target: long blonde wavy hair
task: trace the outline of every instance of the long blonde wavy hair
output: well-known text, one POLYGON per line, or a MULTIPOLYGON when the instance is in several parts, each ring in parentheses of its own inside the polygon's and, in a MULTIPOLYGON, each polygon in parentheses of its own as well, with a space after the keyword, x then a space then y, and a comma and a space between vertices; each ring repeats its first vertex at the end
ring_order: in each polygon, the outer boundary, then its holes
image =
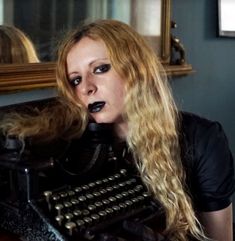
MULTIPOLYGON (((61 43, 58 54, 57 68, 56 72, 59 95, 62 101, 57 107, 57 113, 50 111, 40 112, 41 123, 44 122, 44 128, 36 128, 32 125, 23 135, 38 135, 55 137, 60 134, 63 129, 63 125, 67 127, 66 130, 73 128, 70 132, 74 136, 80 136, 86 127, 89 117, 88 113, 76 95, 74 89, 69 83, 67 72, 67 56, 72 47, 84 37, 88 37, 95 40, 100 40, 104 42, 107 48, 112 66, 116 71, 125 81, 125 112, 123 115, 128 124, 128 130, 127 143, 134 156, 135 161, 143 181, 149 190, 157 200, 161 202, 165 210, 166 216, 166 226, 164 232, 172 241, 184 241, 188 240, 192 237, 198 240, 207 240, 193 210, 191 200, 186 190, 185 175, 180 156, 179 133, 179 116, 170 91, 166 75, 153 50, 149 46, 143 37, 126 24, 115 20, 98 20, 94 22, 86 24, 69 33, 65 40, 61 43), (50 118, 44 118, 47 114, 50 118)), ((7 131, 16 129, 10 133, 14 134, 18 131, 15 124, 7 131)), ((25 124, 22 122, 21 127, 25 124)))

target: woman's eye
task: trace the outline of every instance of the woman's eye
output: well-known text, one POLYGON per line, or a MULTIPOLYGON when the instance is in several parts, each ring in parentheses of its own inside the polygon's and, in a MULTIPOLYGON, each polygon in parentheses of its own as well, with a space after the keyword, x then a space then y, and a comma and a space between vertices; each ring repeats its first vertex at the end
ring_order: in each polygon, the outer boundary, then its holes
POLYGON ((108 71, 110 71, 108 70, 112 67, 111 66, 110 64, 104 64, 102 65, 101 65, 97 67, 94 69, 94 73, 99 73, 97 74, 101 73, 104 73, 108 71))
POLYGON ((70 80, 70 84, 74 87, 80 84, 82 78, 80 77, 76 77, 70 80))

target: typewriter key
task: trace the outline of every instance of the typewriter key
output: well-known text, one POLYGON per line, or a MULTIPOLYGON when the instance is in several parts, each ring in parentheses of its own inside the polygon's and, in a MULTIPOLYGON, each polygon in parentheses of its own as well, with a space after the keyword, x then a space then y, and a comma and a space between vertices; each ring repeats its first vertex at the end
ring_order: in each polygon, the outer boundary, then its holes
POLYGON ((61 214, 61 210, 65 207, 61 204, 57 204, 56 206, 55 204, 55 208, 57 211, 57 215, 60 216, 61 214))
POLYGON ((71 201, 72 205, 76 205, 80 202, 76 199, 71 199, 71 201))
POLYGON ((91 188, 92 188, 96 185, 93 181, 92 183, 90 183, 87 185, 91 188))
POLYGON ((120 172, 122 175, 126 175, 127 174, 127 170, 125 169, 121 169, 120 172))
POLYGON ((111 214, 115 211, 111 208, 106 208, 105 210, 107 214, 111 214))
POLYGON ((102 180, 103 183, 107 183, 109 180, 106 178, 102 180))
POLYGON ((71 213, 66 213, 64 216, 67 221, 71 221, 71 219, 75 216, 71 213))
POLYGON ((50 191, 44 191, 44 193, 43 193, 45 197, 48 207, 49 210, 51 210, 50 196, 51 197, 52 196, 52 192, 50 191))
POLYGON ((102 206, 103 206, 102 202, 98 201, 93 204, 98 208, 102 206))
POLYGON ((88 225, 92 224, 92 220, 93 222, 92 218, 88 217, 86 217, 83 219, 86 225, 87 223, 88 225))
POLYGON ((83 191, 84 189, 85 191, 89 189, 89 186, 88 185, 84 185, 81 187, 83 191))
POLYGON ((59 196, 62 198, 64 198, 68 196, 69 195, 65 192, 61 192, 60 194, 59 192, 59 196))
POLYGON ((93 211, 97 208, 96 207, 95 205, 88 205, 87 209, 88 207, 88 210, 93 211))
POLYGON ((107 205, 111 202, 107 199, 103 199, 105 200, 102 200, 102 203, 105 205, 107 205))
POLYGON ((105 218, 107 215, 106 211, 101 211, 99 212, 98 213, 98 214, 101 218, 105 218))
POLYGON ((86 199, 86 197, 84 196, 79 196, 78 199, 79 201, 84 202, 86 199))
POLYGON ((82 210, 82 214, 83 216, 87 216, 91 213, 86 209, 83 209, 85 210, 82 210))
POLYGON ((94 195, 89 193, 90 194, 87 194, 85 195, 87 199, 91 200, 92 199, 94 198, 94 195))
POLYGON ((78 187, 74 188, 74 190, 77 194, 78 193, 82 191, 82 188, 81 187, 78 187))
POLYGON ((64 221, 64 216, 60 215, 59 215, 55 217, 55 219, 57 222, 60 227, 62 224, 63 219, 64 221))
POLYGON ((67 222, 65 225, 65 227, 68 231, 68 233, 71 237, 73 235, 73 231, 76 227, 76 223, 72 222, 67 222))
POLYGON ((69 208, 73 205, 72 204, 71 202, 64 202, 64 207, 69 208))
POLYGON ((99 221, 100 217, 100 216, 96 214, 92 214, 91 217, 93 221, 97 223, 99 221))
POLYGON ((78 219, 77 221, 76 219, 76 223, 78 228, 82 228, 85 224, 86 223, 82 220, 78 219))
POLYGON ((82 212, 78 209, 77 209, 73 211, 73 215, 76 216, 81 216, 82 214, 82 212))
POLYGON ((109 192, 112 192, 113 191, 113 187, 110 186, 105 189, 109 192))
POLYGON ((68 192, 69 197, 70 196, 74 196, 75 194, 75 192, 71 190, 69 191, 68 192))

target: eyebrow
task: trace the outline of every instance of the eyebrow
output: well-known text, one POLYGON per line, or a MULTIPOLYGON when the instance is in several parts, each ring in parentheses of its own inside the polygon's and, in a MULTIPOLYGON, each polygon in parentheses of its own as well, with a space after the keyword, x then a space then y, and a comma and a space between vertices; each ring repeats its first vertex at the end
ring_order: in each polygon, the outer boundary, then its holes
MULTIPOLYGON (((94 60, 89 63, 89 67, 93 65, 95 63, 99 61, 106 60, 110 60, 106 57, 104 58, 99 58, 94 60)), ((69 76, 73 74, 77 74, 80 72, 74 71, 70 73, 68 73, 68 77, 71 77, 69 76)))

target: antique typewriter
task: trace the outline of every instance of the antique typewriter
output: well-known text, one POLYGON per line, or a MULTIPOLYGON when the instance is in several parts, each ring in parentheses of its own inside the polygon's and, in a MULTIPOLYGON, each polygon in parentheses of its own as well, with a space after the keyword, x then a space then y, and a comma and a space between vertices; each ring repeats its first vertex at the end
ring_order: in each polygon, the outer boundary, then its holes
POLYGON ((124 159, 126 148, 116 148, 112 139, 112 131, 109 125, 90 123, 82 138, 68 142, 60 140, 46 145, 32 145, 28 140, 20 140, 12 136, 7 138, 1 135, 0 143, 0 228, 16 234, 23 240, 35 241, 48 240, 99 240, 115 240, 120 241, 129 240, 144 240, 148 241, 163 240, 154 231, 164 223, 164 213, 159 203, 153 200, 142 183, 134 166, 124 159))

